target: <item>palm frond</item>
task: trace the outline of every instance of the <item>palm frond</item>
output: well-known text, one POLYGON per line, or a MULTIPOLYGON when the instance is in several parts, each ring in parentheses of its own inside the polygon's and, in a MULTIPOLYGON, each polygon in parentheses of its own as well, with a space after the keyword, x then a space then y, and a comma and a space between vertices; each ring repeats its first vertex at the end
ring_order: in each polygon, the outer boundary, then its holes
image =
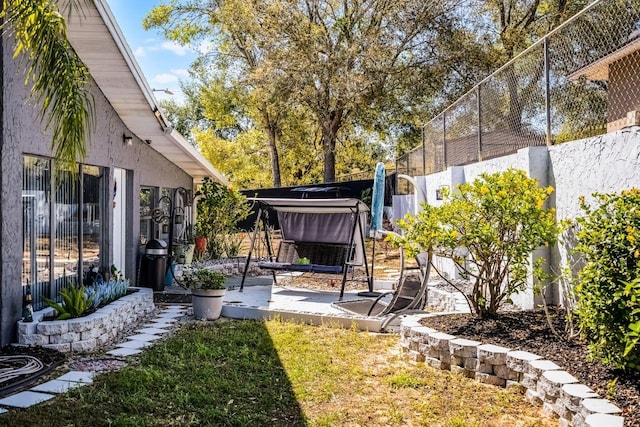
MULTIPOLYGON (((52 140, 51 147, 55 154, 57 167, 74 171, 76 161, 86 158, 87 136, 93 126, 94 108, 94 99, 88 88, 90 80, 90 73, 71 46, 66 36, 66 21, 59 11, 55 2, 48 0, 3 0, 3 11, 1 17, 5 20, 2 28, 15 37, 14 58, 27 61, 25 84, 31 85, 31 97, 40 102, 41 106, 40 116, 47 130, 52 129, 52 140)), ((71 0, 68 6, 70 12, 74 8, 81 7, 82 0, 71 0)))

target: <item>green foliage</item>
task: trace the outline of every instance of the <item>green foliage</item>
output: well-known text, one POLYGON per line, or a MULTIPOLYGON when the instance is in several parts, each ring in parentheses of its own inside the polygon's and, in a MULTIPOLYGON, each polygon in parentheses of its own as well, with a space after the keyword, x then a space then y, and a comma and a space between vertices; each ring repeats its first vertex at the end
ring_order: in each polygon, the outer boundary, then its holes
POLYGON ((451 259, 464 277, 472 281, 473 291, 469 297, 473 311, 480 317, 493 316, 511 295, 525 289, 528 277, 536 272, 530 262, 530 256, 533 250, 541 246, 554 244, 558 234, 554 210, 543 208, 547 197, 553 191, 553 187, 541 188, 536 180, 526 176, 524 171, 510 169, 504 172, 482 175, 471 183, 462 184, 451 194, 445 193, 446 202, 438 207, 423 205, 423 209, 417 216, 398 222, 399 226, 405 231, 404 237, 395 239, 395 243, 405 245, 411 253, 434 250, 438 255, 451 259))
POLYGON ((118 299, 126 294, 130 283, 131 282, 127 279, 118 278, 117 280, 113 278, 106 282, 94 283, 94 285, 86 287, 86 297, 92 299, 91 309, 95 310, 108 304, 118 299))
POLYGON ((207 249, 213 258, 220 258, 225 254, 233 251, 234 240, 237 236, 238 231, 238 223, 247 218, 250 212, 250 205, 245 196, 231 189, 206 177, 200 189, 196 194, 197 198, 197 213, 196 234, 207 238, 207 249))
POLYGON ((62 303, 60 304, 50 299, 45 297, 44 300, 49 306, 55 309, 59 313, 55 320, 63 320, 73 318, 81 317, 86 314, 93 307, 93 295, 88 295, 84 286, 72 285, 62 289, 60 292, 62 299, 62 303))
POLYGON ((194 270, 185 274, 182 280, 182 286, 188 289, 217 290, 225 289, 226 276, 224 274, 217 270, 203 268, 201 269, 194 270))
POLYGON ((589 206, 583 197, 580 204, 585 215, 577 220, 579 226, 577 251, 583 255, 585 263, 579 275, 579 282, 576 288, 578 323, 588 342, 592 356, 616 368, 640 370, 640 190, 632 189, 618 194, 594 194, 597 206, 589 206))
MULTIPOLYGON (((4 0, 1 17, 4 19, 3 30, 8 30, 15 36, 14 57, 27 59, 25 84, 31 85, 31 96, 41 103, 41 118, 47 128, 52 128, 53 136, 51 145, 55 152, 58 167, 74 171, 77 159, 86 157, 86 136, 91 126, 94 107, 94 100, 88 89, 90 78, 89 72, 67 40, 65 19, 60 13, 56 2, 35 0, 4 0)), ((80 0, 73 0, 69 3, 72 8, 79 7, 80 0)))

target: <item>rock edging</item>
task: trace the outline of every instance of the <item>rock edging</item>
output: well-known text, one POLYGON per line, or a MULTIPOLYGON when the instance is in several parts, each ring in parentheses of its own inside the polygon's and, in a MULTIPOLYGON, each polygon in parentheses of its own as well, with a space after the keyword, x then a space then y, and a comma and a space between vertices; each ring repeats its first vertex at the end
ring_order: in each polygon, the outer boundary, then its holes
POLYGON ((33 322, 18 321, 18 343, 22 345, 40 346, 57 350, 64 353, 73 352, 91 352, 104 347, 114 340, 121 331, 142 319, 155 310, 152 289, 131 287, 127 289, 136 291, 126 295, 86 316, 65 320, 43 321, 44 317, 53 314, 54 310, 50 307, 33 313, 33 322))
POLYGON ((560 426, 589 427, 623 427, 625 418, 619 415, 622 411, 606 399, 602 399, 592 390, 553 362, 531 353, 459 338, 421 325, 419 320, 428 315, 412 315, 402 319, 400 328, 401 346, 404 353, 411 359, 442 370, 450 370, 483 383, 490 384, 502 387, 517 385, 525 388, 525 398, 532 403, 542 406, 545 412, 558 416, 560 426))

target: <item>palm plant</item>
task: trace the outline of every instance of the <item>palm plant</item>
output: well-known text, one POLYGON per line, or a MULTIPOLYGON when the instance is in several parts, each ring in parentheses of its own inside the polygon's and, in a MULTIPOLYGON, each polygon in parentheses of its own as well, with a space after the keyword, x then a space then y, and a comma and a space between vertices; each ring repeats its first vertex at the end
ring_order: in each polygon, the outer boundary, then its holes
MULTIPOLYGON (((52 129, 52 138, 51 147, 55 154, 58 167, 74 171, 74 165, 78 159, 84 159, 86 155, 86 135, 91 128, 94 106, 93 98, 88 89, 90 75, 88 70, 71 46, 67 38, 65 19, 60 13, 56 2, 49 0, 3 0, 1 16, 4 21, 1 29, 14 37, 14 59, 27 61, 25 83, 31 86, 31 97, 39 102, 41 107, 40 114, 46 129, 52 129)), ((88 0, 69 0, 68 13, 88 0)))

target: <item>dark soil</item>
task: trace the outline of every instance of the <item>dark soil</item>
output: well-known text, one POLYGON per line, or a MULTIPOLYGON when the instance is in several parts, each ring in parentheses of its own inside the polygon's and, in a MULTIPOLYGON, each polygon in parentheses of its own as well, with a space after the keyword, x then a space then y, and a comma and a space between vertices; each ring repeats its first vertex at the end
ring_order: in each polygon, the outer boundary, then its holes
POLYGON ((191 304, 192 300, 192 297, 190 293, 186 294, 174 293, 158 292, 154 292, 153 298, 155 304, 191 304))
MULTIPOLYGON (((515 350, 523 350, 536 354, 557 364, 598 393, 601 397, 609 399, 621 409, 625 418, 625 426, 640 426, 640 372, 626 373, 609 369, 599 362, 586 360, 588 350, 585 344, 577 339, 569 341, 553 334, 542 311, 527 311, 501 314, 498 318, 481 320, 469 314, 442 315, 423 319, 421 323, 436 330, 459 337, 502 346, 515 350)), ((552 323, 561 336, 565 335, 565 318, 563 312, 552 313, 552 323)))

